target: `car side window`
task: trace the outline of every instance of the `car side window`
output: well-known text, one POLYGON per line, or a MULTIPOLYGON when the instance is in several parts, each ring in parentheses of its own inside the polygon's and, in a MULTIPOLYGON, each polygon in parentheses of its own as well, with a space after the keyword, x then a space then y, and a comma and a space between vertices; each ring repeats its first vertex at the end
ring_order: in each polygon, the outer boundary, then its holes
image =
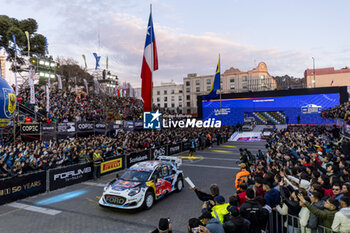
POLYGON ((160 170, 158 167, 154 172, 151 179, 153 180, 159 178, 160 176, 160 170))
POLYGON ((162 167, 162 176, 164 177, 169 176, 169 170, 168 166, 164 165, 162 167))

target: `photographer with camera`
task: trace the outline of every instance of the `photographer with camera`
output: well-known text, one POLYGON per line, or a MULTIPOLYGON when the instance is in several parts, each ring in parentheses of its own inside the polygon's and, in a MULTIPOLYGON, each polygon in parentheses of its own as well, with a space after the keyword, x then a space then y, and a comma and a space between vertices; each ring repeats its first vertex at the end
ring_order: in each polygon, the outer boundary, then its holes
POLYGON ((171 218, 161 218, 159 221, 158 228, 151 232, 152 233, 172 233, 172 225, 170 219, 171 218))

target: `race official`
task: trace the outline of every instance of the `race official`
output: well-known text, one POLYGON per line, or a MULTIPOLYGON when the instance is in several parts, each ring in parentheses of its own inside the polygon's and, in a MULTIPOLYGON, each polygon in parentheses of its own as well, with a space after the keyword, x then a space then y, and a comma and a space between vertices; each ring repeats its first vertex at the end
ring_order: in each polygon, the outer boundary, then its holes
POLYGON ((94 169, 93 178, 96 179, 100 177, 100 169, 101 163, 103 160, 102 155, 101 157, 101 152, 102 151, 98 150, 93 153, 93 159, 94 169))
POLYGON ((246 168, 246 164, 245 163, 241 163, 240 166, 240 170, 236 175, 235 182, 235 186, 238 192, 239 190, 240 192, 240 188, 239 185, 247 179, 250 174, 250 172, 248 172, 246 168))

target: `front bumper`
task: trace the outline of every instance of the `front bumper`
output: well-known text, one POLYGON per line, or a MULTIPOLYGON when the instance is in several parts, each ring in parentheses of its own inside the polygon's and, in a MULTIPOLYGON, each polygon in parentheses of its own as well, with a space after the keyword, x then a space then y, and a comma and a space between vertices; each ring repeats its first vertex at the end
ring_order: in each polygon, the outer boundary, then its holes
POLYGON ((99 201, 99 204, 103 206, 116 208, 123 209, 135 209, 141 207, 143 203, 144 197, 144 193, 141 192, 136 195, 132 197, 128 196, 120 196, 126 199, 125 203, 121 205, 117 204, 110 203, 106 201, 105 196, 106 195, 113 195, 115 194, 103 193, 99 201))

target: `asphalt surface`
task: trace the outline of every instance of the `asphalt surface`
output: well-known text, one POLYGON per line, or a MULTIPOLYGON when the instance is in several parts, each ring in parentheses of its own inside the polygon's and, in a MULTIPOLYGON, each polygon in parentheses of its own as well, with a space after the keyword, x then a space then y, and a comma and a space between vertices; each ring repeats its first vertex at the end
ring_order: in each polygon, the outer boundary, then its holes
MULTIPOLYGON (((32 232, 39 233, 105 233, 109 232, 126 233, 142 233, 149 232, 155 229, 160 218, 168 217, 172 220, 173 232, 186 233, 188 219, 200 216, 202 202, 198 200, 195 194, 185 182, 185 188, 179 193, 173 193, 155 203, 151 210, 131 210, 127 211, 100 207, 97 202, 103 191, 103 186, 110 180, 114 178, 116 174, 110 174, 99 179, 74 185, 55 191, 20 200, 15 203, 6 204, 0 207, 0 232, 13 233, 28 233, 32 232), (41 205, 37 203, 52 197, 54 201, 58 195, 78 191, 81 195, 70 199, 50 204, 41 205)), ((236 162, 239 161, 239 147, 248 148, 254 155, 260 149, 264 150, 265 142, 228 142, 219 146, 214 146, 203 151, 197 151, 194 155, 202 158, 190 160, 183 158, 183 164, 181 168, 184 172, 185 177, 189 177, 198 188, 208 193, 210 184, 215 183, 219 185, 221 194, 227 199, 234 193, 234 177, 239 169, 236 162)), ((177 155, 187 155, 188 151, 177 155)))

